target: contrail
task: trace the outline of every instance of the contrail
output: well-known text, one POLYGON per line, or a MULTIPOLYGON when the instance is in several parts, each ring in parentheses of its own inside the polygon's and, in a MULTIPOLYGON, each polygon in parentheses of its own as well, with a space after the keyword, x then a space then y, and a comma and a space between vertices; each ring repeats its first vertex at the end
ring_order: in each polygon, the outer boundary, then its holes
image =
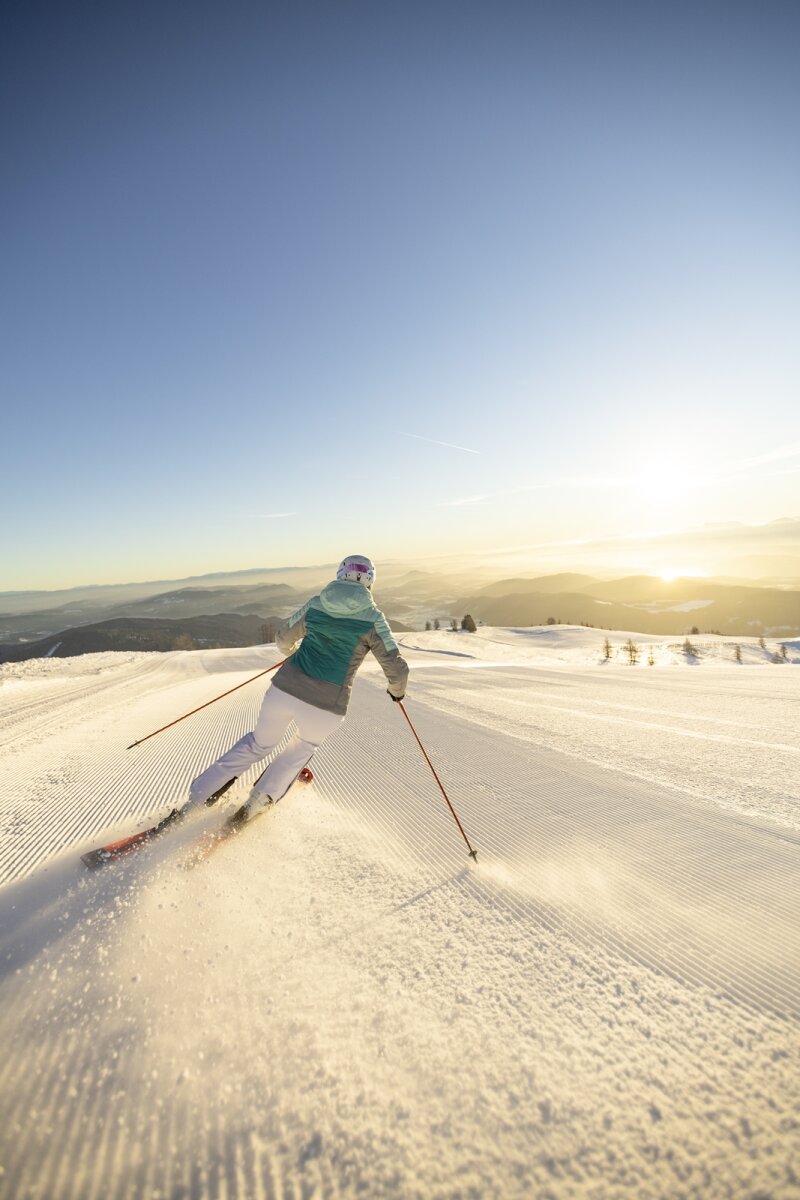
POLYGON ((568 477, 532 484, 527 484, 501 490, 442 501, 441 506, 455 507, 475 504, 502 497, 536 491, 566 488, 620 488, 630 486, 636 482, 634 478, 618 477, 595 477, 579 478, 568 477))
POLYGON ((474 454, 480 454, 480 451, 455 444, 401 431, 403 436, 425 441, 434 444, 463 451, 474 454))

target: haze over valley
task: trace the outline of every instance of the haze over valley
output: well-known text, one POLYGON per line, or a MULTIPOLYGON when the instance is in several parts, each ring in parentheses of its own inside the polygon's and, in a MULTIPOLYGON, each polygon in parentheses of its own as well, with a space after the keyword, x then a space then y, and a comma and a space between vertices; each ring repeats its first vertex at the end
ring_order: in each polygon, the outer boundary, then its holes
MULTIPOLYGON (((409 569, 407 564, 393 563, 381 569, 375 594, 396 632, 461 621, 468 613, 478 623, 495 626, 586 625, 607 629, 632 629, 651 634, 676 635, 694 630, 737 636, 784 638, 800 634, 800 588, 748 585, 703 578, 635 576, 604 580, 578 573, 486 580, 489 573, 484 567, 477 581, 465 568, 457 573, 409 569)), ((320 567, 273 569, 210 575, 204 579, 71 589, 67 592, 0 594, 0 662, 53 655, 61 657, 102 650, 160 650, 244 646, 272 640, 276 623, 291 613, 335 574, 335 564, 320 567)))

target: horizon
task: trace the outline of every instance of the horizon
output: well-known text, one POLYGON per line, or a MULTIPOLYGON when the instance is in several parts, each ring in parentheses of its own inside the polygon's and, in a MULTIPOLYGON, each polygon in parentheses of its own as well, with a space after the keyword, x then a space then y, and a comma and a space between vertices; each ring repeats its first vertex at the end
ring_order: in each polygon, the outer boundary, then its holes
POLYGON ((600 8, 584 0, 564 10, 524 4, 410 4, 399 10, 357 2, 283 10, 201 2, 167 9, 148 0, 135 6, 18 8, 8 18, 0 54, 7 168, 0 293, 7 347, 0 363, 6 454, 0 497, 7 518, 0 562, 0 591, 47 590, 248 570, 244 563, 326 563, 359 546, 380 561, 484 560, 501 570, 707 574, 762 578, 800 575, 797 315, 800 310, 798 231, 800 77, 795 60, 800 10, 783 4, 600 8))
MULTIPOLYGON (((790 551, 800 548, 800 521, 785 519, 756 528, 756 540, 764 538, 763 548, 772 547, 771 558, 764 554, 760 560, 774 568, 759 572, 723 568, 734 560, 720 559, 721 569, 700 569, 694 566, 675 566, 676 555, 649 550, 648 554, 659 566, 643 566, 634 562, 617 565, 566 559, 559 564, 522 555, 526 548, 506 548, 505 557, 500 550, 487 557, 479 552, 470 555, 433 555, 428 560, 395 558, 377 562, 376 594, 380 592, 381 580, 414 571, 455 578, 471 574, 481 583, 514 577, 531 578, 576 574, 607 581, 637 576, 648 577, 668 583, 691 579, 725 582, 740 585, 782 585, 800 584, 800 556, 794 557, 790 551)), ((21 588, 0 590, 0 596, 10 599, 17 596, 163 585, 191 584, 195 581, 212 584, 215 579, 230 580, 237 577, 246 583, 246 576, 299 577, 298 582, 323 571, 335 571, 339 559, 332 558, 327 562, 240 566, 225 570, 198 570, 186 575, 161 575, 146 578, 84 581, 53 588, 21 588)), ((746 551, 746 531, 727 529, 728 537, 733 536, 736 553, 746 551)), ((676 535, 662 535, 670 546, 676 535)), ((703 531, 695 530, 694 537, 701 538, 703 531)), ((689 538, 686 532, 676 536, 689 538)), ((757 561, 752 556, 744 561, 757 561)))

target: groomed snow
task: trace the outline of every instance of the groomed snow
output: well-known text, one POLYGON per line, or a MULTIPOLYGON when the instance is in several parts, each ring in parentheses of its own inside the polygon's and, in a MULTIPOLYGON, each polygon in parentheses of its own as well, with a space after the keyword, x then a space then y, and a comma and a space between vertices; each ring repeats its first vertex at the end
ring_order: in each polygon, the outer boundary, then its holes
MULTIPOLYGON (((740 639, 744 663, 732 662, 734 639, 695 638, 699 659, 687 661, 681 643, 614 631, 612 661, 602 662, 603 630, 557 629, 402 634, 412 671, 407 706, 480 856, 474 867, 408 729, 373 663, 360 674, 347 723, 314 760, 315 779, 192 872, 178 866, 197 829, 221 820, 213 809, 132 859, 95 876, 84 873, 77 856, 106 836, 139 827, 182 798, 189 778, 252 723, 264 688, 261 680, 129 752, 128 743, 276 662, 275 648, 38 660, 0 668, 0 860, 3 927, 0 936, 0 1193, 31 1198, 336 1196, 397 1197, 788 1197, 800 1193, 800 953, 797 644, 780 665, 754 641, 740 639), (644 652, 634 668, 621 650, 630 635, 644 652)), ((233 807, 248 788, 242 780, 225 799, 233 807)))

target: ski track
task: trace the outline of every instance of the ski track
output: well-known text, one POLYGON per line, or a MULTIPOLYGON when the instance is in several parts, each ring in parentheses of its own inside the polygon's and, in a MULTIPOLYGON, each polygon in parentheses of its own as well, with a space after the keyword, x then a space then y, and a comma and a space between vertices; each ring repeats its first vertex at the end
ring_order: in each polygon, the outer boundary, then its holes
MULTIPOLYGON (((253 724, 267 680, 259 681, 131 751, 125 745, 270 665, 276 655, 264 650, 149 656, 54 686, 38 679, 27 702, 23 684, 0 689, 1 875, 4 916, 0 947, 0 1194, 33 1200, 153 1197, 569 1197, 788 1197, 799 1194, 800 838, 797 834, 793 676, 683 674, 675 681, 500 664, 481 671, 414 655, 408 709, 480 857, 475 868, 401 714, 387 700, 377 671, 362 672, 346 724, 314 758, 315 786, 295 793, 193 873, 177 870, 183 846, 221 818, 212 810, 130 859, 94 876, 80 873, 78 853, 102 838, 142 827, 184 797, 188 781, 253 724)), ((245 778, 222 801, 229 810, 248 790, 245 778)))

